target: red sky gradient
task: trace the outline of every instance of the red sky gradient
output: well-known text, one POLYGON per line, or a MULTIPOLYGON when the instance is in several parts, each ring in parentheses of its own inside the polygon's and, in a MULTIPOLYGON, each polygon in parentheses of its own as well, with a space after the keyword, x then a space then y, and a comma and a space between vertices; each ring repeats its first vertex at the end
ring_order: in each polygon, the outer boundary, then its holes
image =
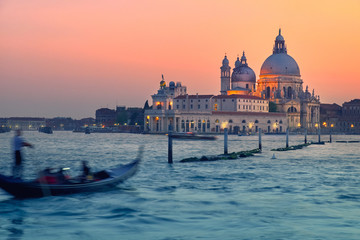
POLYGON ((297 61, 305 86, 309 85, 310 90, 315 89, 315 94, 320 95, 322 103, 341 103, 360 97, 360 0, 336 1, 266 1, 246 1, 184 0, 178 1, 78 0, 74 1, 52 0, 2 0, 0 6, 0 117, 26 116, 39 117, 52 117, 61 116, 78 118, 94 116, 95 110, 101 107, 113 108, 117 105, 136 106, 141 107, 157 90, 163 73, 166 81, 180 81, 187 86, 189 94, 220 94, 220 67, 225 51, 233 68, 237 55, 245 51, 249 65, 258 77, 262 63, 270 54, 280 26, 288 48, 288 53, 297 61))

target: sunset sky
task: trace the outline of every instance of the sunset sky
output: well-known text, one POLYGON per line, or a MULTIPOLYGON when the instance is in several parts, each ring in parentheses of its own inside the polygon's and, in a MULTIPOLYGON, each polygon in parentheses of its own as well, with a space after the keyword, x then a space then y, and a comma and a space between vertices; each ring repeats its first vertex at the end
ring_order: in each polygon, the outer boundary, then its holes
POLYGON ((232 68, 237 56, 245 52, 249 65, 259 78, 260 68, 265 59, 272 54, 272 48, 280 26, 288 48, 288 53, 298 62, 305 89, 308 84, 310 91, 314 88, 322 103, 336 103, 340 105, 345 101, 360 97, 360 0, 334 1, 276 1, 260 0, 249 1, 181 0, 177 1, 163 0, 144 1, 99 0, 1 0, 0 8, 0 117, 53 117, 60 116, 77 118, 94 117, 96 108, 107 107, 114 109, 117 104, 132 107, 143 107, 145 100, 151 101, 151 95, 156 93, 163 73, 166 81, 180 81, 187 87, 190 94, 220 94, 220 65, 226 52, 232 68))

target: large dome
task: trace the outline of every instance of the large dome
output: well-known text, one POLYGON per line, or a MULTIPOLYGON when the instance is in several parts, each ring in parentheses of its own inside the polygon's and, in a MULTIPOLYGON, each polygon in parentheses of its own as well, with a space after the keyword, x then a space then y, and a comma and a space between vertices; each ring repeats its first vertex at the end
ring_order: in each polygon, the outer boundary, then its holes
POLYGON ((275 53, 267 58, 262 65, 260 72, 260 75, 285 75, 300 76, 300 71, 298 65, 294 59, 286 53, 275 53))
POLYGON ((299 76, 300 78, 300 71, 298 65, 294 59, 290 56, 287 54, 287 50, 283 36, 281 34, 281 29, 279 29, 279 34, 276 38, 275 40, 275 44, 273 50, 273 54, 266 59, 261 68, 260 72, 260 76, 263 75, 282 75, 299 76))

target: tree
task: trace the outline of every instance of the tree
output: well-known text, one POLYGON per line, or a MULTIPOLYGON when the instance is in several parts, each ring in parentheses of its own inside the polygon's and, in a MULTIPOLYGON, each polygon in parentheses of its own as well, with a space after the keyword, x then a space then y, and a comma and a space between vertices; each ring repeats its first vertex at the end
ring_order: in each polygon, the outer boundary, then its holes
POLYGON ((277 112, 277 108, 276 103, 269 101, 269 112, 277 112))
POLYGON ((146 110, 151 108, 148 103, 148 101, 147 99, 144 105, 144 110, 146 110))

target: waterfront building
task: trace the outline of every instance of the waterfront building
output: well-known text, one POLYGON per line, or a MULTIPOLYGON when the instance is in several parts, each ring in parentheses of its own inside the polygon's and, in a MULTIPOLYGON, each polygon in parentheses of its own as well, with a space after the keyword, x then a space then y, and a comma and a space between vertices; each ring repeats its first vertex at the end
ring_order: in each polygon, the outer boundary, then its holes
POLYGON ((135 107, 131 107, 127 108, 123 106, 117 106, 116 109, 116 120, 117 124, 121 124, 124 125, 124 124, 128 125, 132 125, 137 126, 137 125, 142 126, 144 125, 144 110, 143 108, 135 107))
POLYGON ((197 94, 195 95, 181 94, 175 97, 168 96, 163 96, 163 92, 160 93, 166 103, 161 102, 157 102, 160 98, 156 94, 152 95, 153 99, 153 108, 145 111, 145 131, 152 133, 167 133, 169 126, 176 132, 221 133, 226 126, 229 130, 229 133, 257 133, 260 127, 265 132, 284 132, 287 126, 286 121, 286 114, 282 113, 269 113, 269 101, 260 97, 247 95, 201 95, 197 94))
MULTIPOLYGON (((280 29, 273 48, 273 53, 263 62, 259 77, 257 81, 255 73, 249 66, 244 51, 241 58, 237 58, 232 72, 226 54, 220 68, 220 96, 209 95, 187 95, 185 90, 173 90, 182 83, 176 85, 171 81, 167 87, 163 78, 157 94, 152 95, 153 102, 152 109, 146 111, 145 130, 151 132, 166 132, 169 125, 176 131, 220 132, 222 128, 220 122, 226 119, 235 121, 229 117, 237 116, 237 120, 246 115, 247 119, 242 119, 240 123, 246 122, 245 131, 251 131, 251 127, 256 120, 259 128, 261 123, 255 116, 261 114, 266 123, 260 127, 268 132, 284 131, 288 126, 292 131, 301 128, 306 128, 313 131, 320 126, 320 97, 316 95, 314 90, 310 93, 307 86, 304 91, 299 67, 297 63, 287 52, 285 41, 280 29), (272 125, 267 123, 278 123, 272 125)), ((232 125, 238 129, 244 129, 244 125, 237 123, 232 125)))
POLYGON ((0 127, 7 127, 7 118, 0 118, 0 127))
POLYGON ((357 134, 360 133, 360 99, 354 99, 350 101, 343 103, 342 108, 342 114, 340 122, 340 128, 342 132, 349 133, 357 134))
POLYGON ((290 129, 305 128, 314 129, 320 125, 320 97, 316 96, 314 90, 310 93, 307 86, 303 91, 303 81, 301 78, 299 66, 295 60, 291 56, 287 54, 287 48, 284 37, 281 34, 281 28, 273 46, 273 54, 268 57, 261 66, 259 79, 256 81, 255 72, 247 65, 247 60, 244 52, 240 61, 238 57, 230 79, 230 70, 229 61, 226 55, 222 63, 221 70, 221 94, 225 95, 238 94, 246 94, 256 96, 267 99, 275 104, 277 112, 287 113, 287 121, 290 129))
POLYGON ((334 104, 321 104, 320 107, 320 118, 321 128, 323 129, 322 132, 339 131, 340 129, 340 123, 342 115, 342 107, 337 104, 333 103, 334 104))
POLYGON ((106 108, 99 108, 101 109, 97 109, 95 113, 96 119, 96 124, 106 126, 113 126, 116 121, 116 111, 112 109, 106 108))
POLYGON ((19 129, 29 131, 36 131, 41 127, 45 127, 46 125, 45 118, 41 118, 23 117, 11 117, 7 119, 7 126, 11 128, 13 130, 19 129))

